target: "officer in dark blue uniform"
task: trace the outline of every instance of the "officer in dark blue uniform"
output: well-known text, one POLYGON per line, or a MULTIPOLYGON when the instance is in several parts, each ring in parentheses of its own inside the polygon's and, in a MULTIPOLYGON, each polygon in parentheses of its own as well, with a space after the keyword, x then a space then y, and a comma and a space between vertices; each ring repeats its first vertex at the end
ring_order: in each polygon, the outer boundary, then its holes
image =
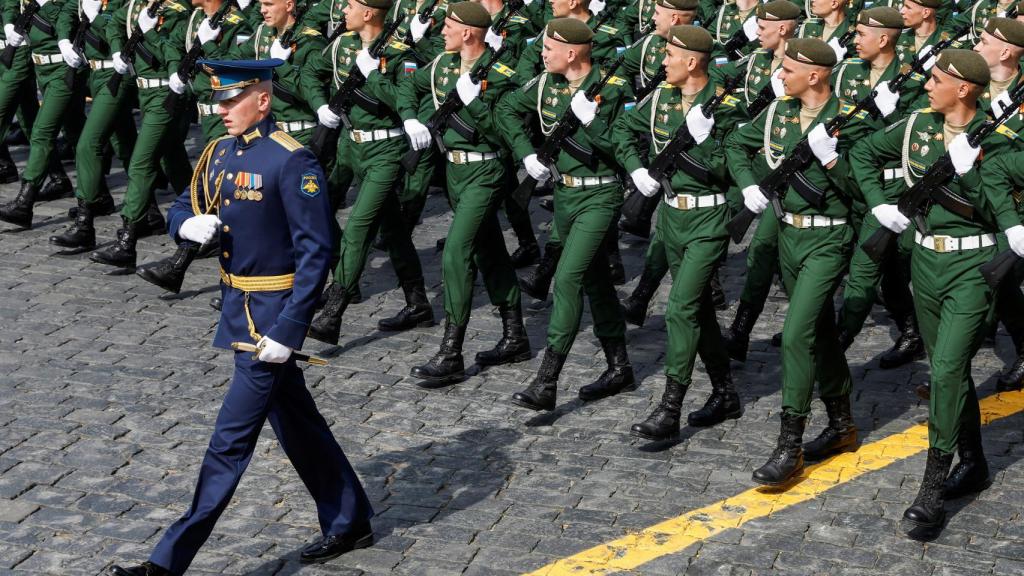
POLYGON ((328 272, 331 251, 338 239, 332 239, 325 177, 313 154, 277 127, 271 113, 271 74, 281 60, 255 61, 209 61, 202 63, 211 80, 215 99, 229 135, 210 143, 200 156, 189 190, 175 201, 168 214, 170 234, 175 241, 191 240, 204 245, 219 233, 223 308, 214 346, 230 349, 232 341, 256 344, 259 355, 235 352, 235 373, 220 410, 189 511, 169 528, 146 563, 130 568, 112 566, 111 573, 120 576, 183 575, 229 502, 251 457, 265 420, 269 419, 281 445, 315 501, 323 537, 303 550, 300 560, 305 563, 321 562, 372 544, 371 507, 360 482, 311 397, 291 351, 301 348, 328 272))

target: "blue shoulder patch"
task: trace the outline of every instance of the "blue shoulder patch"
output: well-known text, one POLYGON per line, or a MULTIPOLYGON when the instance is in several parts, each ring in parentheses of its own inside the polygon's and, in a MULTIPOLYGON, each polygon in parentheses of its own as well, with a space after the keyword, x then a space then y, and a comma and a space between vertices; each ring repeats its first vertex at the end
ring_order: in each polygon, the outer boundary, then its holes
POLYGON ((307 196, 311 197, 315 197, 319 195, 321 191, 321 188, 319 184, 317 174, 311 172, 307 172, 302 175, 300 187, 301 192, 307 196))

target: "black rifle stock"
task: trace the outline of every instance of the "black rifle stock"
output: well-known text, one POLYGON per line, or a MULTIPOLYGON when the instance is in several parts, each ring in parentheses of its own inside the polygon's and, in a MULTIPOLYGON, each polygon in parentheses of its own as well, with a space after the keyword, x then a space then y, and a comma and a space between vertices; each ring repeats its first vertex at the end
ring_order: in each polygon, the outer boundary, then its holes
MULTIPOLYGON (((135 72, 132 63, 134 55, 144 38, 144 34, 140 27, 133 27, 132 34, 123 47, 120 54, 123 61, 127 63, 129 68, 129 74, 134 76, 135 72)), ((117 96, 123 75, 115 70, 108 81, 107 86, 112 95, 117 96)), ((148 15, 152 18, 156 16, 165 0, 157 0, 146 9, 148 15)))
MULTIPOLYGON (((23 10, 15 20, 13 24, 13 28, 16 33, 24 37, 28 36, 28 29, 32 20, 42 7, 36 1, 32 1, 24 6, 23 10)), ((5 67, 9 68, 13 65, 13 60, 17 47, 8 43, 0 55, 0 61, 5 67)))
MULTIPOLYGON (((84 47, 86 35, 91 27, 91 23, 87 18, 84 20, 80 20, 77 26, 75 34, 72 41, 72 49, 85 60, 84 47)), ((79 77, 78 72, 79 68, 68 66, 65 72, 64 81, 66 86, 70 89, 74 89, 79 77)))
POLYGON ((990 261, 979 267, 979 270, 987 284, 993 289, 997 289, 1006 277, 1014 268, 1021 259, 1013 250, 1008 249, 999 253, 990 261))
MULTIPOLYGON (((202 45, 196 36, 193 44, 180 63, 176 72, 179 78, 183 83, 188 84, 194 79, 196 72, 196 66, 198 62, 204 55, 202 45)), ((230 13, 231 7, 236 5, 236 0, 228 0, 210 19, 210 27, 218 32, 219 38, 221 27, 226 16, 230 13)), ((164 107, 167 112, 173 115, 177 109, 178 105, 184 94, 178 94, 171 89, 164 100, 164 107)))

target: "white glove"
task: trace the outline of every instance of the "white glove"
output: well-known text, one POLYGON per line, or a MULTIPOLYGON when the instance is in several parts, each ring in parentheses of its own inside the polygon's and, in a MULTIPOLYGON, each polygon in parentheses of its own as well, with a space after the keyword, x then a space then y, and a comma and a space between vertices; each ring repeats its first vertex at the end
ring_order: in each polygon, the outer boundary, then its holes
POLYGON ((78 68, 82 66, 83 60, 81 56, 75 50, 70 40, 66 39, 60 39, 58 42, 58 47, 65 63, 72 68, 78 68))
POLYGON ((237 0, 237 4, 240 10, 244 10, 247 9, 250 4, 251 4, 252 0, 237 0))
POLYGON ((211 25, 210 18, 206 17, 200 25, 197 31, 197 37, 200 44, 204 44, 216 40, 221 31, 220 27, 214 29, 211 25))
POLYGON ((90 23, 93 22, 102 10, 102 4, 101 0, 81 0, 80 4, 82 11, 90 23))
POLYGON ((890 204, 881 204, 870 210, 882 226, 898 234, 903 232, 910 225, 910 220, 899 211, 896 205, 890 204))
POLYGON ((605 0, 591 0, 588 6, 588 8, 592 13, 596 15, 601 13, 605 9, 606 5, 605 0))
POLYGON ((713 115, 709 118, 704 116, 701 106, 694 105, 687 114, 685 120, 688 131, 698 145, 704 142, 709 136, 715 123, 713 115))
POLYGON ((825 128, 824 124, 818 123, 808 134, 808 143, 812 151, 822 166, 826 166, 838 158, 837 146, 839 138, 829 135, 825 128))
POLYGON ((531 5, 535 0, 524 0, 524 5, 527 6, 531 5))
POLYGON ((840 45, 838 38, 833 38, 827 42, 828 46, 834 51, 838 60, 843 60, 847 52, 847 48, 840 45))
POLYGON ((122 75, 128 74, 129 70, 129 66, 127 62, 122 59, 120 52, 116 52, 112 54, 112 60, 115 71, 119 74, 122 75))
POLYGON ((759 186, 755 184, 745 187, 741 191, 744 201, 744 205, 747 209, 756 214, 760 214, 769 206, 769 199, 764 195, 759 186))
POLYGON ((37 0, 37 4, 41 7, 48 3, 49 0, 37 0))
POLYGON ((583 91, 577 91, 573 96, 571 100, 571 109, 573 113, 581 122, 584 126, 588 126, 596 117, 598 104, 596 101, 589 100, 583 91))
POLYGON ((457 79, 456 86, 457 93, 464 106, 468 106, 471 102, 479 96, 482 88, 481 84, 473 82, 468 73, 464 73, 457 79))
POLYGON ((409 138, 413 150, 421 150, 426 148, 430 145, 431 139, 431 135, 428 128, 417 119, 404 120, 403 124, 406 133, 409 138))
POLYGON ((489 27, 486 32, 484 40, 491 49, 495 51, 499 50, 503 42, 504 38, 500 35, 495 33, 489 27))
POLYGON ((1005 91, 996 98, 991 101, 991 108, 996 117, 1001 115, 1008 105, 1010 105, 1012 101, 1009 94, 1009 91, 1005 91))
POLYGON ((638 168, 630 173, 631 178, 638 191, 646 197, 653 197, 657 192, 660 187, 660 183, 650 176, 647 168, 638 168))
POLYGON ((174 72, 169 78, 169 88, 175 93, 180 95, 184 93, 186 88, 186 84, 181 80, 177 72, 174 72))
POLYGON ((280 59, 286 61, 288 60, 292 52, 291 48, 282 46, 279 39, 275 39, 270 48, 270 57, 280 59))
POLYGON ((757 17, 750 17, 742 24, 742 29, 747 39, 752 42, 757 39, 758 26, 757 17))
POLYGON ((204 214, 191 217, 184 221, 180 227, 178 234, 182 239, 194 241, 200 244, 205 244, 213 238, 222 222, 216 215, 208 214, 204 214))
POLYGON ((1004 231, 1008 239, 1011 250, 1019 257, 1024 258, 1024 226, 1020 225, 1015 225, 1004 231))
POLYGON ((549 168, 539 161, 536 154, 530 154, 523 159, 523 165, 529 175, 539 182, 543 182, 549 178, 551 174, 549 168))
POLYGON ((292 349, 273 340, 264 335, 257 343, 257 347, 259 351, 257 359, 262 362, 279 364, 287 361, 292 353, 292 349))
POLYGON ((899 98, 898 92, 893 92, 890 88, 889 82, 885 81, 878 84, 875 91, 874 103, 883 117, 887 117, 895 111, 899 98))
POLYGON ((380 60, 369 55, 367 50, 363 49, 357 54, 356 63, 360 71, 364 77, 368 78, 372 72, 379 70, 380 60))
POLYGON ((413 16, 409 25, 410 34, 414 43, 418 43, 423 38, 430 27, 431 21, 429 17, 425 22, 421 22, 418 14, 413 16))
POLYGON ((17 47, 23 45, 25 41, 25 37, 15 31, 13 24, 6 24, 4 27, 4 31, 7 44, 17 47))
POLYGON ((149 17, 149 9, 143 9, 140 13, 137 20, 140 29, 144 34, 153 30, 156 26, 160 17, 158 16, 149 17))
POLYGON ((928 58, 924 62, 922 67, 924 71, 929 71, 934 65, 936 60, 936 56, 928 56, 932 53, 933 49, 932 45, 927 45, 922 48, 919 52, 917 58, 922 59, 928 58))
POLYGON ((969 144, 966 134, 960 134, 951 141, 948 151, 955 170, 958 175, 963 175, 971 170, 981 151, 980 147, 973 147, 969 144))
POLYGON ((770 80, 773 92, 777 98, 785 95, 785 87, 780 77, 782 68, 780 65, 771 75, 770 80))
POLYGON ((337 128, 340 124, 341 120, 340 116, 334 113, 327 104, 323 104, 316 111, 319 124, 332 129, 337 128))

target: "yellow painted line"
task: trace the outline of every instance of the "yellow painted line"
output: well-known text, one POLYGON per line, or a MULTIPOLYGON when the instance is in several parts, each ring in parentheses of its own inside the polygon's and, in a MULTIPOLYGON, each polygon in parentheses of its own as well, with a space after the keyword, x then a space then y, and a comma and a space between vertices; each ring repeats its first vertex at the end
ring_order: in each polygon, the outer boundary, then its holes
MULTIPOLYGON (((649 527, 641 531, 589 549, 547 565, 533 572, 529 576, 594 575, 634 569, 660 557, 679 552, 694 544, 727 530, 741 526, 751 520, 764 517, 817 497, 828 490, 870 472, 879 470, 895 462, 928 450, 928 433, 926 424, 917 424, 903 431, 862 446, 855 452, 842 454, 805 468, 797 483, 785 491, 762 487, 758 487, 649 527)), ((994 395, 982 399, 980 403, 983 425, 1024 411, 1024 390, 994 395)))

